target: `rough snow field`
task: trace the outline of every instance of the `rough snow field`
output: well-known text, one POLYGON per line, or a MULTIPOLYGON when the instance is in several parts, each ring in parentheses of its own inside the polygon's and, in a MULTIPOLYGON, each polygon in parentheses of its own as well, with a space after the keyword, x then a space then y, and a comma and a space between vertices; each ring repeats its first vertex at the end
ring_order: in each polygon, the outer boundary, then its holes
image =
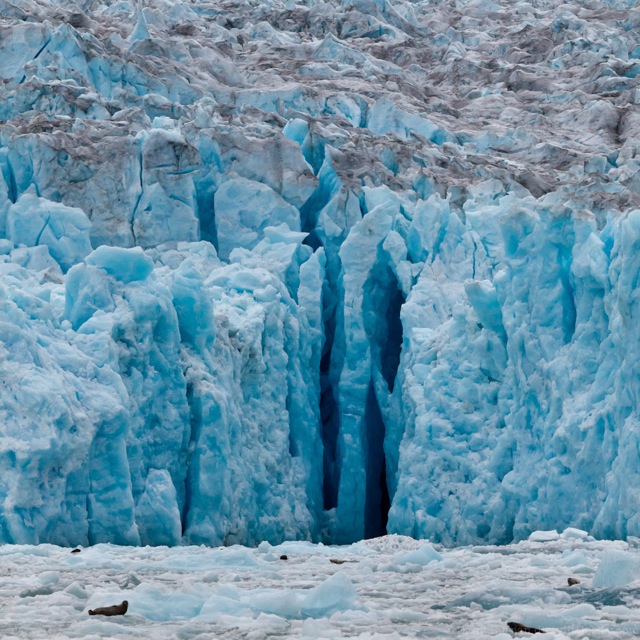
POLYGON ((428 543, 399 536, 388 536, 337 548, 294 541, 274 547, 264 543, 258 548, 154 547, 133 548, 101 544, 71 555, 70 549, 50 545, 1 547, 0 632, 1 638, 178 638, 362 638, 442 638, 506 640, 513 636, 505 623, 515 621, 545 629, 548 639, 636 638, 640 628, 638 569, 640 554, 632 543, 597 541, 574 529, 560 535, 538 532, 528 541, 500 547, 481 546, 436 550, 428 543), (118 603, 126 599, 130 609, 124 617, 88 617, 88 609, 118 603), (568 588, 568 577, 577 577, 581 584, 568 588))

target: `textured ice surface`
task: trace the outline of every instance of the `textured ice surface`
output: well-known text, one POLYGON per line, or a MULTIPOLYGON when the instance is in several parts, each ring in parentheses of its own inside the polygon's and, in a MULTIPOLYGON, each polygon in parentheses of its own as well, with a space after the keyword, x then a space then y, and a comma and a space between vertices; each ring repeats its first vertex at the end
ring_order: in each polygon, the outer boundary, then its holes
POLYGON ((436 554, 431 545, 401 536, 386 536, 339 548, 291 541, 275 547, 263 542, 258 548, 154 547, 136 548, 99 544, 72 555, 68 549, 50 545, 30 546, 5 545, 0 551, 4 577, 0 586, 0 635, 10 639, 140 638, 160 640, 187 637, 212 637, 228 640, 242 638, 357 638, 361 640, 397 640, 401 638, 435 638, 465 640, 507 640, 514 637, 506 625, 510 620, 543 629, 551 640, 630 640, 640 632, 638 583, 604 587, 594 584, 603 567, 613 555, 638 563, 638 551, 623 543, 559 538, 549 543, 525 542, 500 547, 484 546, 441 550, 431 563, 402 563, 399 558, 436 554), (109 618, 87 616, 87 610, 126 601, 130 602, 126 616, 109 618), (563 560, 578 553, 584 558, 580 566, 567 566, 563 560), (580 579, 579 585, 567 586, 568 577, 580 579))
POLYGON ((607 551, 603 554, 601 562, 594 576, 593 581, 594 586, 601 588, 620 587, 636 581, 640 580, 640 564, 636 555, 623 551, 613 549, 607 551))
MULTIPOLYGON (((0 4, 0 443, 0 541, 18 543, 227 544, 300 539, 348 542, 390 531, 450 544, 526 540, 533 531, 585 531, 602 538, 640 535, 638 278, 640 273, 640 50, 637 39, 640 10, 627 0, 425 3, 382 0, 225 2, 3 0, 0 4)), ((264 616, 303 606, 290 600, 275 611, 267 593, 264 616)), ((396 566, 421 567, 428 555, 396 566)))
POLYGON ((31 247, 42 245, 48 247, 50 254, 65 272, 73 265, 81 261, 91 252, 90 233, 91 224, 82 210, 46 200, 31 194, 24 194, 8 208, 6 224, 6 237, 16 245, 31 247))

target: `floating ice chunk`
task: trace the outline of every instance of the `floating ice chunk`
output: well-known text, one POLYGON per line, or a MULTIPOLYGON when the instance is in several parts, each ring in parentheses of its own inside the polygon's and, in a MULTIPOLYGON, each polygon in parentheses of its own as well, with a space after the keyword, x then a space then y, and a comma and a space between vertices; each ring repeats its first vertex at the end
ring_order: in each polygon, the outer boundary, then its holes
POLYGON ((57 584, 60 580, 60 574, 56 571, 44 571, 38 576, 38 580, 42 585, 57 584))
POLYGON ((283 554, 291 557, 295 555, 304 555, 319 554, 327 556, 333 556, 335 552, 334 548, 325 546, 323 544, 317 545, 304 541, 287 541, 275 546, 270 547, 270 551, 278 556, 283 554))
POLYGON ((240 601, 240 597, 238 593, 234 593, 232 589, 227 588, 206 599, 200 611, 198 618, 204 620, 215 622, 219 620, 222 616, 230 615, 236 617, 251 617, 253 614, 251 607, 246 603, 240 601))
POLYGON ((64 592, 69 594, 81 600, 84 600, 88 598, 88 595, 83 585, 78 581, 74 581, 65 588, 64 592))
POLYGON ((640 579, 640 559, 637 554, 622 551, 613 549, 608 549, 602 555, 601 562, 597 569, 593 579, 593 586, 599 588, 619 587, 626 585, 636 580, 640 579))
POLYGON ((17 245, 22 244, 29 246, 46 245, 51 255, 65 271, 86 257, 92 250, 90 239, 91 222, 81 209, 69 207, 29 193, 23 195, 9 209, 7 215, 7 237, 17 245))
POLYGON ((289 619, 300 618, 300 605, 297 597, 293 592, 280 590, 271 589, 262 591, 255 591, 251 593, 250 601, 251 607, 254 611, 261 613, 274 614, 289 619))
POLYGON ((586 540, 589 536, 588 532, 580 529, 569 527, 564 530, 560 535, 561 538, 565 540, 586 540))
POLYGON ((114 247, 101 246, 90 254, 86 259, 86 264, 100 268, 118 280, 126 284, 135 281, 141 281, 146 279, 153 270, 153 263, 150 257, 147 256, 141 248, 137 247, 129 249, 114 247))
POLYGON ((584 619, 593 619, 594 615, 597 615, 597 611, 594 605, 589 603, 582 603, 575 606, 564 608, 561 613, 536 612, 531 612, 524 615, 524 625, 545 629, 552 628, 573 628, 584 619))
POLYGON ((316 618, 328 617, 337 611, 363 608, 351 581, 343 572, 338 572, 316 587, 310 590, 301 605, 301 613, 305 616, 316 618))
MULTIPOLYGON (((129 630, 125 631, 128 635, 123 635, 123 625, 119 617, 115 618, 100 616, 86 616, 75 626, 74 630, 80 637, 91 638, 112 638, 120 636, 133 638, 134 636, 129 630)), ((98 606, 94 604, 93 608, 98 606)))
POLYGON ((401 566, 407 564, 413 564, 422 566, 426 566, 432 562, 438 562, 442 560, 442 557, 430 543, 425 543, 417 549, 404 553, 397 554, 394 559, 394 563, 401 566))
POLYGON ((323 639, 338 638, 342 638, 342 632, 338 629, 332 628, 330 621, 324 618, 318 619, 313 619, 309 618, 303 621, 302 632, 303 637, 318 638, 323 639))
POLYGON ((560 536, 556 530, 550 530, 548 531, 535 531, 531 533, 528 539, 531 542, 549 542, 559 540, 560 536))
MULTIPOLYGON (((205 594, 186 591, 170 590, 143 583, 132 590, 125 592, 124 599, 129 600, 129 612, 138 614, 149 620, 160 621, 169 621, 189 619, 197 616, 200 612, 204 602, 205 594)), ((95 600, 99 600, 95 595, 89 602, 88 607, 95 600)))
POLYGON ((409 536, 394 534, 390 534, 381 537, 362 540, 348 547, 350 551, 359 547, 365 549, 364 553, 378 552, 379 553, 392 553, 419 549, 424 542, 409 536))
MULTIPOLYGON (((570 594, 548 586, 517 586, 512 582, 498 580, 492 584, 484 584, 475 589, 466 591, 464 595, 452 601, 451 606, 471 606, 478 603, 484 609, 492 609, 507 603, 511 605, 520 605, 533 603, 562 604, 570 604, 572 600, 570 594)), ((487 567, 487 571, 491 570, 487 567)))
POLYGON ((585 565, 589 565, 589 560, 587 555, 584 551, 580 550, 576 550, 563 556, 560 562, 563 566, 573 567, 585 565))

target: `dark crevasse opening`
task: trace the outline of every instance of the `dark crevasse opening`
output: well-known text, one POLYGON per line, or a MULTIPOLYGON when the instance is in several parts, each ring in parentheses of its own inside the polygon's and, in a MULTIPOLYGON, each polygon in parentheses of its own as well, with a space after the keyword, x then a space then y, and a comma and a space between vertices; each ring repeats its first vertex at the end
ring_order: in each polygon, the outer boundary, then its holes
MULTIPOLYGON (((363 314, 366 332, 370 340, 374 371, 378 370, 385 381, 389 395, 393 392, 399 367, 403 340, 403 331, 401 319, 401 311, 405 298, 394 273, 383 261, 384 257, 380 256, 382 264, 376 265, 364 286, 363 314)), ((386 430, 384 419, 376 393, 375 378, 372 377, 368 390, 366 404, 364 408, 365 426, 366 485, 365 506, 365 534, 367 538, 385 534, 390 504, 390 497, 387 480, 387 462, 384 449, 386 430)), ((377 392, 384 393, 383 389, 378 383, 377 392)))
POLYGON ((372 382, 370 382, 367 397, 365 412, 366 438, 366 485, 365 508, 365 538, 372 538, 387 534, 386 530, 390 505, 390 499, 387 485, 386 470, 386 461, 384 451, 385 426, 372 382))
POLYGON ((196 185, 196 192, 197 214, 200 225, 200 239, 209 242, 218 250, 217 230, 214 203, 214 198, 215 186, 211 180, 206 180, 196 185))
POLYGON ((383 339, 381 346, 381 372, 388 386, 389 392, 393 393, 397 372, 399 367, 401 352, 403 341, 403 330, 400 313, 405 300, 403 293, 398 287, 391 292, 386 310, 386 339, 383 339))
POLYGON ((311 247, 315 251, 322 246, 322 243, 318 236, 317 232, 312 230, 303 241, 303 244, 311 247))
POLYGON ((8 189, 8 198, 13 203, 17 202, 18 192, 15 176, 11 162, 8 156, 8 151, 3 149, 0 153, 0 161, 2 164, 2 174, 8 189))
POLYGON ((364 286, 363 312, 366 332, 371 342, 373 359, 379 359, 378 363, 383 377, 390 393, 394 390, 396 377, 399 366, 403 341, 403 329, 401 319, 401 311, 405 298, 394 273, 387 265, 374 270, 364 286))
POLYGON ((319 214, 330 200, 336 189, 336 176, 329 164, 324 166, 324 146, 318 156, 318 162, 314 169, 319 175, 318 187, 300 209, 301 229, 309 234, 303 242, 314 250, 324 246, 328 262, 322 295, 324 340, 320 366, 320 396, 321 434, 323 445, 323 505, 325 510, 331 510, 337 506, 340 471, 337 456, 337 448, 339 429, 339 411, 336 384, 331 372, 336 366, 334 348, 336 328, 336 316, 338 301, 338 286, 336 280, 340 271, 340 260, 337 253, 337 248, 330 244, 326 247, 317 228, 319 214))
POLYGON ((576 321, 577 315, 575 303, 575 292, 570 279, 572 256, 570 248, 562 245, 558 250, 557 261, 560 268, 560 279, 563 290, 563 297, 562 301, 563 307, 563 336, 565 344, 571 341, 576 329, 576 321))
POLYGON ((202 410, 200 398, 194 395, 194 388, 193 383, 188 382, 186 388, 187 399, 190 410, 190 431, 189 454, 187 461, 187 471, 185 479, 184 504, 181 515, 182 535, 186 532, 188 516, 191 506, 193 485, 198 474, 198 461, 192 456, 199 439, 202 425, 202 410))
POLYGON ((330 510, 337 506, 339 475, 337 467, 337 446, 339 427, 338 408, 330 372, 335 332, 335 301, 325 281, 325 291, 323 297, 323 302, 325 342, 320 365, 320 385, 321 389, 320 406, 323 448, 323 502, 325 510, 330 510))
POLYGON ((318 178, 318 185, 314 191, 300 209, 301 230, 309 233, 315 236, 317 231, 319 215, 323 209, 330 201, 332 197, 336 195, 340 188, 341 182, 334 171, 329 160, 325 161, 324 146, 320 144, 318 153, 323 158, 319 162, 318 166, 314 170, 318 178))
POLYGON ((301 230, 315 235, 319 214, 329 201, 331 197, 333 185, 326 180, 323 180, 321 175, 318 187, 316 189, 300 209, 300 214, 301 230))

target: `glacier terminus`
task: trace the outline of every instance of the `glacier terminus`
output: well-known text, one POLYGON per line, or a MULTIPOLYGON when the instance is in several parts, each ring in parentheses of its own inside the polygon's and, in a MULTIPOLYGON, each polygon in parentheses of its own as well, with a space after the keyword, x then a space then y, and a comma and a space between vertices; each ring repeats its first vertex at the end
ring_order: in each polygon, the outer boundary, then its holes
POLYGON ((0 542, 17 544, 276 545, 289 540, 347 544, 388 533, 427 539, 446 546, 519 542, 536 530, 582 530, 597 538, 640 536, 640 10, 631 0, 519 0, 0 0, 0 542))

